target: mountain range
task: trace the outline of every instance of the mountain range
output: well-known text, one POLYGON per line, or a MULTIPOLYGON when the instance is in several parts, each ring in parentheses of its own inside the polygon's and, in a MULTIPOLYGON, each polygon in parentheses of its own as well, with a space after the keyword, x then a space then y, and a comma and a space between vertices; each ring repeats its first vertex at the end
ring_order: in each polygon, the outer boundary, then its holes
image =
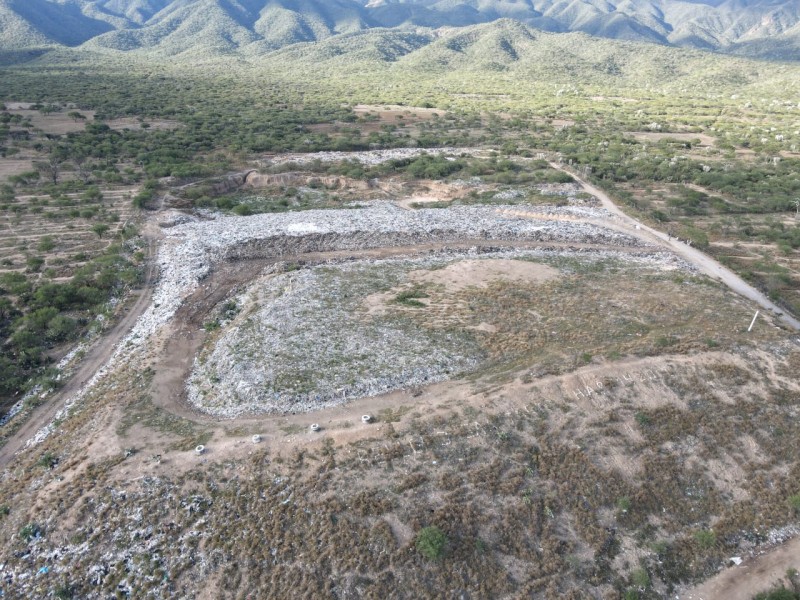
POLYGON ((259 55, 299 42, 317 42, 334 36, 374 29, 398 29, 408 32, 464 27, 509 18, 538 29, 551 32, 584 32, 594 36, 697 48, 773 59, 800 60, 800 2, 796 0, 93 0, 0 0, 0 50, 84 46, 92 50, 147 52, 165 56, 192 53, 259 55))

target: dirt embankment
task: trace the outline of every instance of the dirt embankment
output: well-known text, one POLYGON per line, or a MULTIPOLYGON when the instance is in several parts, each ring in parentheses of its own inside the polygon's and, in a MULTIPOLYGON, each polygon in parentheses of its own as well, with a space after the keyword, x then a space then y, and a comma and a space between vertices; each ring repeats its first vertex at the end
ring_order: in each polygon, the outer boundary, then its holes
POLYGON ((800 536, 770 550, 764 554, 745 561, 741 565, 729 568, 701 584, 677 596, 682 600, 749 600, 757 594, 768 590, 778 582, 783 580, 788 569, 800 569, 800 536))
POLYGON ((370 189, 370 183, 339 176, 312 176, 306 173, 291 172, 275 174, 262 174, 255 171, 250 171, 244 175, 242 185, 247 188, 256 189, 279 186, 298 186, 321 187, 329 189, 342 189, 365 190, 370 189))

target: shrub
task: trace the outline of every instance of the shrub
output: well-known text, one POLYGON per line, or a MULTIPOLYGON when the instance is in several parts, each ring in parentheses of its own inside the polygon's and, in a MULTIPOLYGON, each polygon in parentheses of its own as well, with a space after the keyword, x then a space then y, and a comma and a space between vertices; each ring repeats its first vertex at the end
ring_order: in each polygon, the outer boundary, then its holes
POLYGON ((419 552, 428 559, 435 560, 440 559, 444 554, 445 547, 447 542, 447 537, 437 526, 428 526, 419 531, 416 537, 416 547, 419 552))
POLYGON ((414 289, 401 292, 395 297, 394 302, 400 304, 411 307, 420 308, 427 306, 417 299, 421 298, 428 298, 428 294, 418 289, 414 289))
POLYGON ((58 459, 55 455, 50 452, 46 452, 45 454, 41 456, 39 460, 37 461, 37 465, 46 469, 51 469, 55 467, 58 463, 58 459))
POLYGON ((40 240, 38 246, 37 245, 38 250, 43 251, 48 251, 52 250, 55 246, 55 242, 51 236, 43 236, 40 240))
POLYGON ((22 539, 27 542, 37 538, 41 537, 42 531, 39 525, 35 523, 29 523, 20 530, 19 534, 22 539))
POLYGON ((754 600, 796 600, 800 599, 800 595, 789 589, 782 586, 773 589, 767 592, 762 592, 754 596, 754 600))
POLYGON ((617 500, 616 505, 618 511, 622 513, 626 513, 630 511, 631 507, 631 501, 629 497, 625 496, 626 497, 621 497, 617 500))
POLYGON ((634 571, 631 575, 631 580, 632 584, 640 588, 645 589, 650 586, 650 579, 649 575, 645 569, 639 568, 634 571))
POLYGON ((55 589, 55 597, 60 600, 71 600, 74 596, 74 592, 72 587, 68 584, 64 584, 55 589))
POLYGON ((716 535, 713 531, 709 530, 702 530, 695 532, 694 537, 696 541, 697 541, 701 548, 708 549, 712 547, 716 544, 716 535))

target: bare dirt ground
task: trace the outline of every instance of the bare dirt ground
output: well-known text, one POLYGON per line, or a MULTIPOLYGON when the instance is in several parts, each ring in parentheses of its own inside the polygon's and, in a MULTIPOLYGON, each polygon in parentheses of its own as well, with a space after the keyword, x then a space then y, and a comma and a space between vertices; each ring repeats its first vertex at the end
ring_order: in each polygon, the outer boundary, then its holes
POLYGON ((84 130, 86 123, 94 119, 95 112, 86 110, 74 110, 85 116, 86 120, 74 119, 66 115, 73 110, 64 110, 60 112, 56 112, 45 115, 38 111, 25 108, 14 109, 13 105, 9 105, 9 113, 19 115, 29 119, 35 129, 41 130, 44 134, 59 135, 64 135, 68 133, 84 130))
POLYGON ((688 589, 677 596, 681 600, 750 600, 758 593, 766 591, 779 582, 783 581, 787 570, 791 568, 800 569, 800 536, 772 549, 761 555, 745 560, 741 565, 730 567, 698 586, 688 589))
MULTIPOLYGON (((411 271, 408 275, 408 283, 400 288, 395 288, 367 296, 364 301, 368 314, 372 315, 385 313, 395 297, 404 290, 423 284, 431 284, 443 287, 443 295, 446 299, 459 292, 471 287, 486 287, 492 283, 500 281, 527 284, 543 282, 559 276, 559 272, 552 267, 528 261, 508 259, 466 259, 451 264, 441 269, 411 271)), ((431 300, 421 297, 418 301, 428 305, 431 300)))
POLYGON ((27 210, 17 213, 9 211, 0 218, 0 257, 4 262, 0 268, 0 272, 8 270, 19 270, 25 267, 25 256, 31 252, 39 252, 38 245, 42 238, 50 238, 55 243, 51 249, 41 251, 47 266, 55 269, 59 277, 70 274, 66 264, 78 266, 106 247, 116 242, 115 235, 119 229, 134 218, 134 210, 130 198, 138 191, 138 186, 110 186, 101 188, 103 199, 95 201, 90 205, 81 201, 79 193, 65 194, 71 204, 65 208, 51 204, 43 206, 38 202, 45 194, 17 196, 18 206, 27 210), (114 221, 105 221, 110 230, 102 237, 91 230, 98 222, 98 217, 105 213, 117 215, 114 221), (90 208, 99 213, 94 217, 87 215, 79 219, 68 216, 67 211, 90 208), (87 258, 83 261, 66 260, 77 253, 83 253, 87 258))
MULTIPOLYGON (((24 102, 6 103, 9 114, 19 115, 30 120, 34 127, 46 134, 60 135, 83 130, 88 122, 94 121, 96 112, 92 110, 65 108, 58 112, 43 114, 39 111, 30 109, 31 103, 24 102), (86 119, 75 119, 67 115, 73 111, 82 114, 86 119)), ((166 119, 142 120, 131 117, 122 117, 104 122, 111 128, 117 130, 129 129, 134 130, 142 129, 142 123, 146 123, 150 129, 159 130, 171 130, 177 128, 180 124, 176 121, 166 119)))
POLYGON ((10 176, 22 174, 23 173, 33 171, 33 163, 32 159, 12 158, 2 158, 0 161, 0 181, 3 181, 10 176))
MULTIPOLYGON (((104 442, 93 445, 89 457, 96 462, 130 445, 147 447, 149 452, 163 452, 170 457, 156 466, 147 455, 141 454, 126 462, 117 477, 123 480, 168 473, 180 473, 212 457, 215 461, 245 457, 258 447, 266 447, 281 455, 299 448, 318 447, 329 437, 338 445, 384 436, 390 424, 399 429, 421 414, 429 418, 452 410, 470 408, 480 412, 489 410, 509 414, 539 406, 544 398, 556 399, 580 410, 587 427, 613 407, 599 394, 595 397, 584 393, 587 386, 595 386, 597 382, 625 381, 636 387, 639 406, 656 407, 671 405, 683 406, 682 401, 659 386, 652 388, 649 382, 657 379, 658 374, 672 368, 689 369, 696 366, 737 360, 727 353, 710 352, 690 356, 678 355, 625 359, 586 366, 564 375, 552 375, 530 381, 523 377, 497 386, 487 386, 470 380, 458 379, 417 388, 402 389, 378 396, 352 400, 344 404, 308 413, 248 416, 229 421, 219 421, 193 410, 176 396, 168 398, 152 393, 156 405, 209 429, 213 436, 206 444, 207 455, 198 456, 193 452, 168 452, 173 437, 147 427, 136 427, 122 439, 110 431, 98 431, 97 436, 104 442), (363 415, 371 416, 371 423, 362 422, 363 415), (251 436, 260 435, 258 444, 252 443, 251 436), (319 425, 319 431, 310 431, 311 424, 319 425)), ((594 453, 598 456, 609 455, 610 468, 633 474, 637 471, 636 461, 621 454, 614 460, 613 448, 597 446, 594 453)), ((565 427, 575 418, 565 411, 562 418, 553 417, 553 428, 565 427)), ((622 426, 627 435, 634 435, 635 422, 630 417, 622 426)), ((169 376, 176 376, 177 368, 169 376)))
POLYGON ((447 183, 428 180, 420 180, 414 187, 413 191, 409 194, 406 189, 401 186, 396 189, 390 183, 383 186, 385 191, 390 194, 401 196, 394 202, 398 207, 411 210, 416 205, 421 205, 439 202, 444 202, 454 200, 463 197, 468 193, 469 189, 462 187, 458 187, 447 183))
POLYGON ((413 283, 424 282, 443 285, 448 293, 457 292, 472 286, 485 287, 490 283, 500 280, 523 283, 536 283, 548 280, 558 276, 559 272, 554 268, 527 261, 499 259, 489 260, 464 260, 433 271, 413 271, 409 274, 409 278, 413 283))

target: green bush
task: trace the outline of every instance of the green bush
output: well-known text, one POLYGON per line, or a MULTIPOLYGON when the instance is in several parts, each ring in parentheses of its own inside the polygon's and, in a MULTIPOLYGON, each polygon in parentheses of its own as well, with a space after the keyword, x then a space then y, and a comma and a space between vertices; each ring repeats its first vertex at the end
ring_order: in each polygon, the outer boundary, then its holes
POLYGON ((29 523, 20 530, 19 534, 22 539, 27 542, 37 538, 41 537, 42 533, 41 527, 35 523, 29 523))
POLYGON ((420 298, 428 298, 428 294, 418 289, 414 289, 401 292, 394 298, 393 302, 407 306, 417 308, 425 307, 426 305, 418 300, 420 298))
POLYGON ((762 592, 754 596, 754 600, 800 600, 800 595, 790 589, 787 589, 782 585, 767 592, 762 592))
POLYGON ((437 560, 443 557, 447 542, 447 538, 444 532, 435 526, 429 526, 420 530, 416 537, 416 548, 425 557, 432 560, 437 560))
POLYGON ((632 572, 631 576, 631 580, 632 584, 640 588, 645 589, 649 587, 651 582, 648 572, 644 568, 639 568, 632 572))
POLYGON ((695 532, 694 537, 697 542, 701 548, 706 549, 712 548, 716 543, 716 534, 711 530, 702 530, 695 532))

